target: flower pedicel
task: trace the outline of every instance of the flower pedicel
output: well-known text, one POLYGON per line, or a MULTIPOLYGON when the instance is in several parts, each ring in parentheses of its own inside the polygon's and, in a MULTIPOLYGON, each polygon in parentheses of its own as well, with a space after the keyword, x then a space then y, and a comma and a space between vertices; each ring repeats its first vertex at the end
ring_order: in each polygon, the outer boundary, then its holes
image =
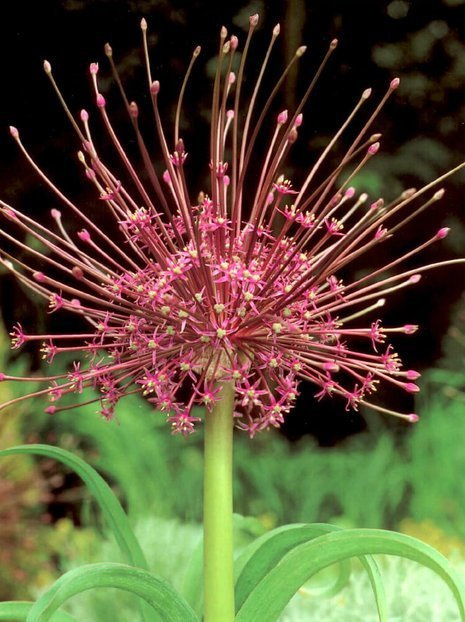
MULTIPOLYGON (((335 143, 371 96, 370 88, 364 91, 353 109, 296 190, 284 175, 284 164, 303 121, 302 109, 338 42, 334 39, 296 111, 273 112, 273 101, 291 68, 306 50, 300 46, 260 110, 256 101, 280 26, 275 27, 251 94, 244 98, 243 79, 251 39, 259 18, 253 15, 236 74, 232 69, 239 41, 222 28, 212 100, 210 146, 204 163, 210 167, 210 187, 194 198, 184 176, 189 157, 179 133, 180 112, 187 80, 201 48, 196 47, 178 99, 173 139, 167 136, 159 114, 160 83, 152 78, 148 54, 145 19, 141 21, 149 89, 165 172, 159 177, 138 126, 139 106, 127 99, 115 67, 110 45, 105 48, 129 115, 145 167, 143 180, 128 158, 109 117, 105 97, 99 92, 97 63, 90 66, 98 111, 123 168, 111 171, 100 158, 90 127, 89 114, 83 109, 77 122, 69 111, 57 87, 48 61, 43 65, 82 143, 78 158, 96 192, 96 204, 117 222, 121 238, 112 240, 83 210, 66 197, 27 152, 15 127, 10 132, 31 165, 64 206, 65 213, 52 209, 53 228, 34 220, 1 201, 0 215, 42 244, 44 252, 28 247, 6 228, 0 234, 31 257, 27 265, 3 249, 0 260, 23 284, 49 300, 50 311, 69 310, 86 319, 89 329, 84 334, 26 335, 18 322, 12 332, 12 348, 37 340, 48 363, 61 353, 85 353, 68 374, 42 378, 47 387, 2 405, 37 395, 48 396, 51 403, 45 410, 51 414, 74 406, 60 405, 61 397, 91 387, 97 390, 102 415, 110 420, 121 397, 140 392, 167 416, 174 432, 190 433, 199 419, 196 404, 210 409, 221 398, 225 383, 234 384, 236 425, 253 435, 260 430, 280 425, 296 399, 301 378, 316 385, 315 397, 342 396, 348 409, 363 405, 414 422, 419 417, 388 410, 373 401, 378 383, 388 383, 410 393, 418 391, 416 370, 403 370, 400 358, 387 341, 391 333, 413 334, 418 327, 411 325, 387 328, 375 314, 392 292, 417 284, 423 271, 464 261, 459 259, 402 270, 401 263, 447 235, 444 227, 417 247, 347 284, 339 276, 345 265, 363 261, 363 254, 386 242, 404 223, 443 196, 444 190, 430 191, 463 164, 419 190, 410 189, 386 206, 382 198, 373 201, 350 185, 353 178, 378 151, 380 134, 369 134, 373 121, 400 81, 396 77, 335 169, 320 171, 335 143), (76 236, 66 230, 66 213, 71 211, 83 224, 76 236), (268 136, 267 147, 259 166, 256 152, 257 136, 268 136)), ((0 380, 30 380, 1 373, 0 380)))

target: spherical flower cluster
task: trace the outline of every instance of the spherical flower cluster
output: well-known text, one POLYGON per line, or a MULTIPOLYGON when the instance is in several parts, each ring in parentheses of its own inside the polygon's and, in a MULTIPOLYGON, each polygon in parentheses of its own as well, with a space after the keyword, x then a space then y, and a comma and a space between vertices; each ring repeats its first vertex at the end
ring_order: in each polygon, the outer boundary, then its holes
MULTIPOLYGON (((370 401, 379 384, 385 382, 411 393, 417 392, 417 371, 403 369, 400 358, 386 340, 391 333, 412 334, 417 326, 384 327, 375 314, 392 292, 416 284, 427 265, 415 270, 394 270, 406 259, 447 234, 443 228, 419 246, 347 284, 340 277, 343 268, 386 240, 401 226, 404 208, 424 195, 433 184, 419 190, 409 190, 386 206, 382 199, 370 200, 350 185, 353 176, 378 152, 380 134, 369 135, 370 125, 399 82, 396 78, 334 170, 321 174, 322 164, 356 113, 368 100, 372 91, 365 89, 351 114, 310 169, 299 190, 284 175, 285 160, 303 122, 302 109, 316 82, 312 82, 295 112, 273 112, 273 101, 291 67, 306 51, 300 47, 259 112, 256 100, 280 26, 273 30, 270 46, 246 106, 242 105, 244 68, 257 17, 253 15, 237 73, 232 72, 239 40, 222 29, 212 103, 210 151, 206 161, 210 169, 210 187, 193 200, 185 176, 187 153, 179 133, 179 116, 187 79, 201 48, 196 48, 180 94, 171 150, 157 107, 161 84, 151 77, 144 19, 142 25, 150 93, 165 171, 159 177, 138 126, 139 108, 124 95, 109 45, 105 46, 132 124, 145 168, 142 176, 131 163, 112 125, 98 83, 98 64, 90 65, 98 112, 123 166, 120 171, 109 170, 100 157, 91 132, 89 114, 82 110, 79 123, 67 112, 82 145, 78 158, 97 194, 96 209, 105 210, 116 223, 122 236, 116 241, 56 187, 25 149, 15 128, 10 133, 40 177, 82 224, 76 235, 68 231, 61 211, 52 209, 53 229, 1 202, 1 216, 11 223, 0 232, 4 238, 30 253, 31 264, 22 264, 4 250, 0 261, 24 283, 49 301, 49 311, 70 310, 88 323, 88 332, 30 336, 17 324, 12 331, 13 349, 31 341, 41 341, 43 357, 50 363, 58 355, 71 352, 81 355, 68 373, 44 379, 48 386, 33 395, 47 395, 51 403, 45 410, 52 414, 69 406, 59 404, 63 396, 91 387, 97 391, 102 416, 110 420, 121 397, 138 391, 167 416, 174 432, 190 433, 199 419, 198 405, 210 409, 221 398, 223 382, 235 383, 235 424, 252 435, 271 426, 279 426, 296 401, 300 379, 315 384, 315 397, 342 396, 347 409, 357 409, 360 403, 414 422, 418 416, 390 411, 370 401), (44 249, 28 248, 11 230, 12 225, 33 236, 44 249), (269 132, 269 142, 260 165, 256 153, 257 135, 269 132)), ((417 212, 443 196, 443 189, 415 205, 417 212)), ((49 63, 43 65, 62 102, 49 63)), ((337 45, 333 40, 316 77, 337 45)), ((3 372, 0 380, 14 380, 3 372)))

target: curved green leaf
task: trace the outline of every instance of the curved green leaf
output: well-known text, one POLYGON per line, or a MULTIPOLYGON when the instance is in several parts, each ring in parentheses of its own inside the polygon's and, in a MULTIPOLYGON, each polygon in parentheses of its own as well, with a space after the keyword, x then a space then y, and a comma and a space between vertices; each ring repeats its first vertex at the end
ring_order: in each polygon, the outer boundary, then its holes
POLYGON ((146 569, 148 568, 146 560, 141 548, 133 532, 128 519, 120 503, 110 487, 94 468, 77 456, 66 450, 45 444, 32 444, 17 446, 0 451, 0 457, 17 454, 25 454, 42 455, 59 461, 71 468, 83 481, 98 504, 127 562, 135 566, 146 569))
POLYGON ((240 608, 251 592, 269 571, 279 563, 284 555, 297 546, 323 534, 338 530, 338 528, 330 525, 322 524, 293 524, 279 527, 261 536, 251 544, 237 560, 237 564, 241 569, 236 581, 236 612, 240 608))
POLYGON ((302 527, 306 525, 305 523, 294 523, 277 527, 272 530, 266 532, 248 544, 240 554, 235 561, 235 566, 234 568, 235 572, 236 590, 237 588, 237 584, 245 567, 250 559, 255 553, 259 549, 268 541, 283 532, 302 527))
MULTIPOLYGON (((236 569, 236 611, 238 611, 257 585, 282 559, 289 552, 296 547, 324 534, 341 531, 339 527, 323 523, 313 524, 293 524, 279 527, 265 534, 253 542, 242 554, 237 560, 236 569)), ((383 583, 376 562, 369 556, 359 558, 368 574, 375 596, 380 622, 387 622, 387 609, 383 583)), ((341 569, 338 579, 325 593, 326 597, 337 594, 347 583, 350 573, 349 559, 341 561, 341 569)), ((319 597, 323 596, 320 592, 319 597)))
POLYGON ((263 622, 275 622, 289 601, 302 584, 316 573, 332 564, 355 556, 377 554, 395 555, 415 561, 431 569, 446 582, 456 599, 462 621, 465 621, 465 591, 460 577, 450 565, 447 559, 430 546, 412 537, 388 531, 372 529, 352 529, 328 533, 296 547, 286 554, 277 565, 268 572, 252 591, 240 609, 236 617, 236 622, 249 622, 254 619, 263 622), (273 593, 273 598, 268 597, 273 593))
MULTIPOLYGON (((0 603, 0 620, 11 622, 26 622, 30 610, 34 604, 33 602, 23 601, 6 601, 0 603)), ((57 612, 51 617, 51 622, 76 622, 75 618, 65 612, 57 612)))
POLYGON ((161 622, 200 622, 189 605, 174 589, 169 583, 156 577, 148 571, 123 564, 111 563, 97 563, 80 567, 72 570, 63 575, 38 599, 31 609, 27 618, 27 622, 46 622, 53 619, 53 614, 70 598, 89 589, 103 587, 117 588, 134 594, 145 600, 154 610, 161 622))
MULTIPOLYGON (((331 598, 337 595, 348 585, 351 574, 351 569, 350 560, 344 560, 339 563, 339 571, 336 578, 333 582, 314 589, 307 590, 307 596, 321 599, 324 598, 331 598)), ((380 616, 380 622, 387 622, 387 617, 380 616)), ((379 595, 376 593, 376 600, 379 601, 379 595)), ((383 590, 382 595, 385 603, 384 591, 383 590)))

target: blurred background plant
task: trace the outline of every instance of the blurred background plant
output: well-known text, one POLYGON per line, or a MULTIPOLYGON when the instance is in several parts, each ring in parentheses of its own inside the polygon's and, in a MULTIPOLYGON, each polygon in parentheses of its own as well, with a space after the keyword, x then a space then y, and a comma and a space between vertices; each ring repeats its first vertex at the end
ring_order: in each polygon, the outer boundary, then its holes
MULTIPOLYGON (((464 158, 465 0, 346 2, 342 0, 282 3, 278 9, 265 2, 214 3, 165 1, 67 0, 24 11, 10 3, 0 39, 5 50, 19 51, 14 62, 5 63, 3 79, 12 94, 0 102, 0 125, 18 124, 35 154, 76 200, 93 207, 78 172, 68 165, 75 149, 70 132, 39 70, 42 56, 54 62, 73 111, 90 102, 85 76, 87 62, 101 56, 101 46, 110 36, 121 72, 133 93, 142 93, 144 75, 139 65, 138 20, 142 13, 152 25, 151 43, 159 46, 156 67, 163 84, 165 115, 172 116, 179 83, 171 78, 181 73, 195 44, 206 42, 205 60, 213 56, 217 30, 221 23, 234 24, 239 35, 249 13, 261 12, 266 29, 281 20, 283 45, 279 52, 288 57, 303 40, 320 53, 334 35, 341 38, 341 51, 322 81, 306 113, 303 135, 286 172, 298 186, 299 169, 315 157, 362 88, 372 84, 379 94, 394 74, 403 77, 398 94, 376 126, 383 132, 383 149, 356 184, 376 198, 380 194, 390 197, 408 187, 423 184, 464 158), (31 99, 19 97, 26 77, 35 102, 31 116, 31 99), (37 28, 38 13, 48 18, 37 28)), ((465 306, 463 270, 430 273, 415 293, 415 303, 399 292, 396 308, 386 310, 386 324, 407 320, 422 326, 419 336, 396 343, 410 366, 424 372, 415 409, 422 421, 411 429, 395 421, 361 413, 346 413, 339 403, 313 401, 312 389, 304 386, 297 411, 289 417, 282 433, 264 434, 253 440, 237 437, 235 495, 237 513, 258 519, 238 526, 242 538, 286 522, 331 522, 346 526, 394 528, 422 538, 449 555, 457 555, 457 565, 464 574, 465 511, 465 306)), ((90 406, 51 417, 43 413, 43 402, 8 409, 0 414, 0 448, 23 442, 50 442, 80 454, 96 466, 117 491, 156 569, 179 586, 198 548, 201 513, 202 433, 186 439, 172 438, 163 418, 140 399, 127 399, 118 411, 117 421, 107 425, 90 406)), ((15 457, 0 460, 0 599, 29 596, 62 571, 83 562, 118 559, 116 552, 80 480, 50 461, 15 457)), ((465 243, 462 175, 448 181, 445 200, 425 220, 413 222, 398 243, 410 247, 430 228, 453 227, 441 250, 435 247, 429 258, 464 256, 465 243)), ((1 141, 0 195, 22 209, 46 214, 55 205, 34 175, 23 165, 12 145, 1 141)), ((1 308, 6 327, 20 319, 27 329, 39 324, 59 329, 70 317, 46 316, 41 302, 22 291, 9 277, 0 275, 1 308)), ((422 605, 397 619, 451 621, 454 614, 446 607, 429 619, 437 592, 427 577, 403 563, 390 561, 384 567, 395 595, 398 580, 408 608, 407 586, 421 586, 422 605)), ((364 583, 356 577, 333 605, 323 604, 311 614, 305 589, 284 619, 341 619, 340 607, 359 602, 362 608, 350 620, 371 621, 372 604, 364 602, 364 583)), ((206 76, 200 68, 191 85, 183 130, 191 142, 201 143, 208 120, 208 64, 206 76)), ((19 356, 9 350, 4 328, 0 331, 0 371, 37 373, 41 365, 36 355, 27 350, 19 356)), ((73 605, 77 619, 103 620, 109 596, 92 594, 73 605)), ((302 89, 301 78, 318 62, 311 55, 301 75, 291 75, 282 105, 292 107, 302 89)), ((0 402, 26 388, 0 382, 0 402)), ((191 159, 192 179, 203 179, 205 163, 200 157, 191 159)), ((118 595, 119 620, 130 619, 131 601, 118 595)), ((123 116, 114 105, 115 122, 131 144, 123 116)), ((259 33, 257 46, 265 46, 265 38, 259 33)), ((401 410, 413 405, 402 397, 401 410)), ((109 82, 103 84, 114 98, 109 82)), ((398 397, 386 395, 387 403, 398 397)))
MULTIPOLYGON (((39 586, 48 582, 51 576, 50 572, 54 567, 49 556, 48 541, 50 530, 47 525, 46 505, 50 497, 51 481, 33 460, 17 460, 11 457, 0 459, 0 600, 15 598, 21 599, 29 595, 29 583, 39 586)), ((24 438, 24 408, 12 407, 4 411, 0 421, 0 447, 8 447, 20 443, 24 438)), ((8 352, 8 340, 3 327, 0 321, 0 366, 4 369, 6 365, 6 356, 8 352)), ((14 388, 4 383, 0 383, 0 402, 4 402, 14 397, 14 388)), ((8 365, 12 372, 20 375, 22 364, 8 365)))

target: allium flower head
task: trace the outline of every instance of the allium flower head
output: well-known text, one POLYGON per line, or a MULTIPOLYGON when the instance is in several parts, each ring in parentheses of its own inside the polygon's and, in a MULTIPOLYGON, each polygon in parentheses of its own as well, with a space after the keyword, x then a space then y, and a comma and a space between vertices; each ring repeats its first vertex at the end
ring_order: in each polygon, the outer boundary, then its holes
MULTIPOLYGON (((90 66, 98 114, 122 164, 118 170, 110 169, 100 157, 91 128, 95 121, 83 109, 78 120, 73 119, 54 81, 49 62, 43 66, 65 107, 81 144, 78 159, 95 191, 95 211, 105 211, 117 224, 120 236, 114 239, 86 212, 65 196, 26 151, 15 128, 10 132, 34 169, 63 204, 64 211, 51 210, 53 227, 37 222, 2 202, 0 215, 41 243, 43 250, 29 249, 6 227, 1 235, 30 254, 30 263, 24 265, 4 250, 0 260, 20 281, 49 301, 49 311, 70 310, 89 324, 84 334, 29 335, 17 324, 11 332, 13 349, 31 341, 42 342, 41 350, 47 362, 66 352, 80 357, 66 375, 42 378, 48 385, 36 394, 48 395, 50 414, 69 407, 59 405, 63 396, 94 387, 103 417, 111 419, 121 397, 138 391, 167 416, 174 432, 190 433, 199 419, 196 404, 210 409, 221 396, 222 382, 235 382, 237 426, 251 433, 280 424, 297 399, 300 379, 315 384, 315 397, 342 396, 347 409, 357 409, 360 403, 414 422, 418 416, 390 411, 371 401, 379 383, 387 383, 411 393, 417 392, 417 371, 403 369, 401 360, 387 340, 391 333, 412 334, 417 326, 384 327, 377 313, 391 292, 414 285, 431 265, 414 270, 398 270, 403 261, 448 234, 445 228, 431 235, 422 245, 352 281, 343 282, 340 271, 350 263, 363 268, 363 255, 378 245, 385 244, 406 220, 443 196, 443 189, 428 197, 431 184, 419 190, 408 190, 390 204, 357 192, 350 181, 378 151, 380 134, 370 134, 373 121, 400 81, 394 79, 379 104, 373 107, 359 133, 334 170, 327 165, 328 156, 358 111, 370 100, 371 89, 364 91, 347 119, 296 187, 286 176, 286 156, 298 138, 303 108, 336 44, 334 40, 296 110, 275 110, 275 99, 290 69, 306 51, 300 46, 263 105, 261 82, 268 69, 279 26, 274 27, 268 51, 257 72, 251 91, 247 93, 243 82, 252 35, 259 18, 253 15, 240 59, 236 64, 239 40, 222 29, 212 97, 210 146, 190 157, 203 158, 211 176, 208 189, 190 188, 184 175, 190 159, 179 133, 180 112, 187 79, 201 48, 196 48, 181 90, 173 133, 166 132, 159 113, 160 82, 152 79, 144 19, 142 29, 150 95, 159 142, 159 155, 154 159, 139 129, 139 107, 127 99, 113 61, 110 45, 105 48, 131 121, 145 170, 139 172, 126 154, 108 113, 105 97, 100 93, 97 63, 90 66), (65 222, 71 212, 83 223, 77 234, 71 233, 65 222), (268 142, 264 154, 257 146, 257 137, 268 142)), ((1 380, 14 379, 2 373, 1 380)))

